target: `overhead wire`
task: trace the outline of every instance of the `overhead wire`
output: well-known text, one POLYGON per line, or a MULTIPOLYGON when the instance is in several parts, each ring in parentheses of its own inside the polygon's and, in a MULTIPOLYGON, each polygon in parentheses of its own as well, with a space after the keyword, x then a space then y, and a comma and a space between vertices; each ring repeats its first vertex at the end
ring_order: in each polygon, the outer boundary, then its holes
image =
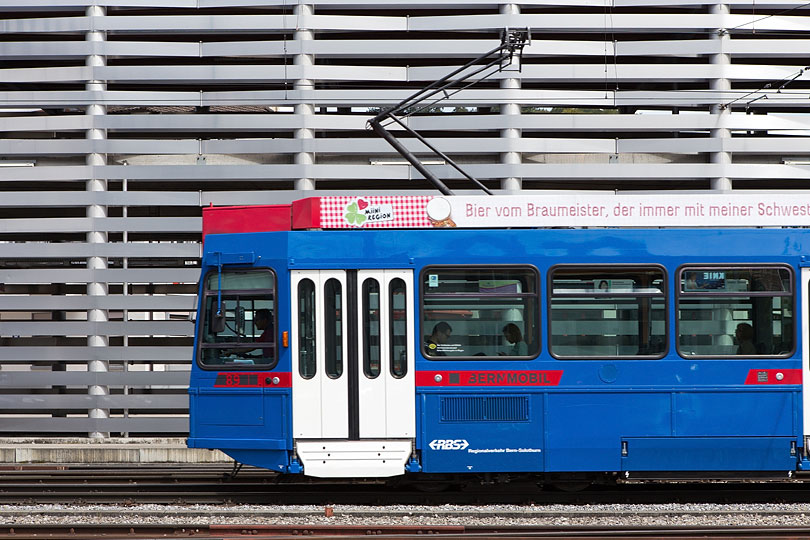
MULTIPOLYGON (((765 90, 770 90, 774 85, 774 81, 767 83, 757 90, 751 91, 725 104, 720 105, 723 110, 738 102, 743 100, 748 97, 756 94, 765 90)), ((782 83, 773 93, 779 94, 786 86, 795 81, 808 70, 810 70, 810 66, 801 68, 796 74, 776 82, 778 83, 782 83)), ((745 105, 747 106, 756 101, 763 99, 767 99, 767 93, 750 101, 745 105)))
POLYGON ((810 2, 808 2, 791 8, 783 10, 779 12, 761 17, 745 23, 741 24, 737 26, 723 29, 724 33, 732 30, 736 30, 748 25, 752 25, 772 17, 779 16, 789 13, 795 10, 810 6, 810 2))

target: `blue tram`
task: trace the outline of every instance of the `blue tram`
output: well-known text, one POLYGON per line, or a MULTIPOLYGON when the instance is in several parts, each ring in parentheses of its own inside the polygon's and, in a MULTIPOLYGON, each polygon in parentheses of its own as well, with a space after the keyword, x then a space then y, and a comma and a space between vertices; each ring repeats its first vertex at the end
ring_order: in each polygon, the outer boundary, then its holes
POLYGON ((342 205, 338 213, 347 228, 329 230, 310 205, 272 207, 265 226, 238 217, 250 209, 211 209, 210 223, 218 210, 230 210, 229 224, 205 238, 190 399, 190 447, 219 449, 240 462, 284 473, 326 478, 383 478, 415 473, 467 474, 508 473, 591 475, 649 473, 791 474, 809 467, 803 381, 807 381, 808 286, 810 282, 810 230, 799 228, 460 228, 444 215, 424 228, 365 228, 390 208, 361 201, 342 205))

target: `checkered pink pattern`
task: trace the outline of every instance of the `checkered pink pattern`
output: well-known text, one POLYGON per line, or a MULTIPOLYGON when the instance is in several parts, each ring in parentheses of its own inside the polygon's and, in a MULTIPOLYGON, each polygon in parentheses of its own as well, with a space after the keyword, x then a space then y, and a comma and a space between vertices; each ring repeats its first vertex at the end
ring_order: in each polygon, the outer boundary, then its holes
POLYGON ((423 228, 432 227, 427 215, 426 206, 433 196, 378 196, 352 197, 338 196, 336 197, 320 197, 320 218, 321 227, 326 229, 347 228, 423 228), (378 222, 366 220, 359 226, 349 223, 346 218, 347 208, 351 203, 362 201, 370 207, 385 205, 391 205, 393 213, 392 219, 378 222))

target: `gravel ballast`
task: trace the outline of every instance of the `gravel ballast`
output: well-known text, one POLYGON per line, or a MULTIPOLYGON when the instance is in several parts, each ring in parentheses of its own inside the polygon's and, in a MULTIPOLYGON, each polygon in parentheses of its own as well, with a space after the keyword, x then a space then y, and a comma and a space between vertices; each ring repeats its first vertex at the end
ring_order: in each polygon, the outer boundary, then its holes
POLYGON ((331 518, 324 506, 202 505, 100 505, 45 504, 41 505, 0 505, 0 521, 4 524, 187 524, 192 525, 219 524, 294 525, 413 525, 514 526, 525 525, 557 527, 562 526, 745 526, 810 526, 810 504, 662 504, 640 505, 540 505, 526 506, 504 505, 466 506, 447 505, 437 506, 357 506, 339 505, 331 506, 331 518))

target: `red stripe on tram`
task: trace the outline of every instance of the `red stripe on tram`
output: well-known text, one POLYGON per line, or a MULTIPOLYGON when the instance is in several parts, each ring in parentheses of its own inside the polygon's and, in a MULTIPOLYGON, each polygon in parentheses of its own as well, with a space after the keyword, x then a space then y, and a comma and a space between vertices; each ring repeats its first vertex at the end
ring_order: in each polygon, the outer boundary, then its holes
POLYGON ((747 385, 777 385, 798 384, 802 383, 802 369, 751 369, 748 373, 745 383, 747 385))
POLYGON ((485 386, 555 386, 559 385, 563 372, 562 370, 544 370, 540 371, 416 371, 416 386, 428 387, 464 386, 468 387, 485 386))
POLYGON ((287 372, 219 372, 214 383, 214 388, 291 388, 291 373, 287 372))

